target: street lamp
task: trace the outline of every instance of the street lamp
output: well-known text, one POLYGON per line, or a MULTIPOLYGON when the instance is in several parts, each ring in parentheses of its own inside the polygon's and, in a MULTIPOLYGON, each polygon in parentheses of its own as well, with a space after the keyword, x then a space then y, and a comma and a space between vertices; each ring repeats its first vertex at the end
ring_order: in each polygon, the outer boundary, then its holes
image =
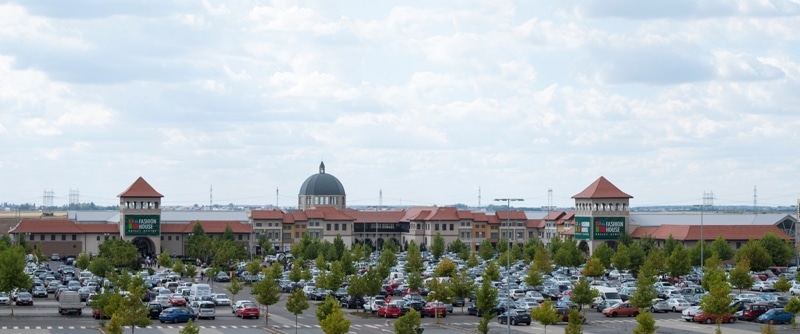
MULTIPOLYGON (((506 235, 510 238, 506 241, 510 240, 511 227, 510 226, 510 203, 513 201, 524 201, 524 199, 518 198, 498 198, 493 201, 503 202, 507 202, 507 229, 509 233, 506 235)), ((506 257, 507 261, 506 276, 506 289, 507 293, 510 292, 510 248, 507 244, 506 257)), ((510 334, 511 332, 510 321, 508 318, 506 319, 507 325, 507 333, 510 334)), ((507 311, 507 317, 510 316, 507 311)))

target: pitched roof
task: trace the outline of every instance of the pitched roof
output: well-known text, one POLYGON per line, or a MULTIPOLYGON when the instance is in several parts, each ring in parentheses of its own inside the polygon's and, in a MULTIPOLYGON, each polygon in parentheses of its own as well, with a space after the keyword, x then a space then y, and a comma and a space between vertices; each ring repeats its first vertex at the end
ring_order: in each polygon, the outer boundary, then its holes
POLYGON ((529 228, 544 228, 546 223, 544 219, 531 219, 526 222, 526 227, 529 228))
MULTIPOLYGON (((238 221, 199 221, 203 228, 206 233, 220 234, 224 233, 226 226, 230 225, 233 232, 239 234, 252 232, 252 225, 242 223, 238 221)), ((183 223, 161 224, 161 233, 190 233, 193 229, 194 226, 198 221, 195 221, 187 224, 183 223)))
POLYGON ((146 181, 140 176, 135 182, 124 191, 117 197, 128 197, 151 198, 160 198, 165 197, 159 193, 146 181))
POLYGON ((547 215, 542 219, 547 220, 553 221, 557 220, 562 217, 566 213, 563 211, 550 211, 552 212, 548 212, 547 215))
POLYGON ((68 233, 72 234, 87 233, 119 233, 118 224, 115 223, 111 224, 104 223, 94 224, 78 224, 71 220, 63 219, 23 219, 14 227, 8 233, 68 233))
POLYGON ((348 216, 353 218, 355 223, 375 223, 376 221, 379 223, 395 223, 400 222, 405 215, 405 211, 401 210, 377 211, 365 211, 348 209, 344 213, 348 216))
POLYGON ((524 211, 518 210, 509 211, 496 211, 495 214, 499 220, 506 220, 510 219, 515 220, 528 220, 527 216, 524 211))
POLYGON ((282 220, 284 215, 284 211, 272 209, 270 210, 252 210, 250 213, 250 217, 255 220, 282 220))
POLYGON ((614 198, 633 198, 632 196, 623 192, 609 181, 605 177, 601 176, 584 190, 576 195, 572 196, 573 199, 591 199, 614 198))
POLYGON ((342 211, 330 206, 321 206, 304 210, 304 212, 309 219, 337 220, 341 221, 344 220, 351 221, 355 220, 355 218, 342 211))
POLYGON ((788 235, 775 225, 730 225, 726 226, 718 225, 703 226, 693 225, 663 225, 658 227, 637 227, 631 234, 632 237, 639 238, 650 236, 658 240, 666 240, 671 234, 675 240, 684 241, 697 241, 701 239, 701 229, 702 231, 702 239, 708 241, 712 241, 720 236, 729 241, 747 241, 753 238, 757 239, 770 232, 774 233, 779 237, 785 240, 794 240, 788 235))

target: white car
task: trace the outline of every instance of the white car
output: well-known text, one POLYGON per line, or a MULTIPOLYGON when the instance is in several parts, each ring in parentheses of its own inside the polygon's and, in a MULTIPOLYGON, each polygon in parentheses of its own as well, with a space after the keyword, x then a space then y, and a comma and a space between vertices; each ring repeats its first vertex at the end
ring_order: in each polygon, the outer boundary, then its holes
POLYGON ((4 292, 0 292, 0 304, 7 305, 9 305, 10 301, 10 297, 9 297, 8 293, 4 292))
POLYGON ((215 293, 217 294, 212 294, 212 300, 216 306, 222 306, 231 305, 231 301, 228 295, 223 293, 215 293))
POLYGON ((236 309, 242 306, 243 304, 248 303, 253 303, 252 301, 248 300, 237 300, 232 306, 232 314, 236 314, 236 309))
POLYGON ((800 294, 800 284, 795 284, 790 288, 789 292, 790 290, 791 295, 796 295, 800 294))
POLYGON ((672 298, 668 300, 667 301, 667 305, 668 303, 670 309, 674 312, 681 312, 685 310, 690 307, 691 307, 691 303, 690 303, 684 299, 680 298, 672 298))
POLYGON ((694 316, 702 312, 699 306, 691 306, 683 311, 682 310, 682 314, 681 318, 688 322, 693 322, 694 318, 694 316))
POLYGON ((516 308, 519 309, 523 309, 529 312, 536 308, 540 307, 539 303, 535 301, 525 301, 521 300, 516 302, 516 308))
POLYGON ((162 307, 166 308, 171 306, 169 303, 169 295, 158 295, 155 297, 155 301, 162 305, 162 307))
POLYGON ((751 286, 750 290, 755 291, 765 292, 766 291, 775 291, 775 290, 771 283, 766 282, 762 281, 755 281, 753 285, 751 286))

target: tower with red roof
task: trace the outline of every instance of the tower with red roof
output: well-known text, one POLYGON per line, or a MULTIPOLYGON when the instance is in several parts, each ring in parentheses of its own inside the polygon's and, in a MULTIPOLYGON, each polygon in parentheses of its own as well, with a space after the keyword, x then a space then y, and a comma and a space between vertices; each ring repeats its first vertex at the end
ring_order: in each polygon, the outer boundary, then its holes
POLYGON ((591 253, 598 246, 604 242, 617 242, 623 233, 630 233, 630 216, 629 203, 632 196, 622 191, 604 177, 601 176, 584 190, 572 197, 575 201, 575 238, 588 245, 591 253))
POLYGON ((137 247, 141 256, 157 256, 161 248, 161 200, 164 196, 158 192, 146 181, 140 177, 124 191, 117 196, 120 198, 120 215, 119 230, 122 239, 132 241, 137 247))

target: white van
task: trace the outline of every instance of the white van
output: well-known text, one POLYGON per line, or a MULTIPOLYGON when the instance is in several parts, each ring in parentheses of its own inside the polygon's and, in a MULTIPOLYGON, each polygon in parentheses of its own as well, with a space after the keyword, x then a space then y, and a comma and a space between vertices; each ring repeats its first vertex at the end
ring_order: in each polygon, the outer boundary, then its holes
POLYGON ((189 288, 189 292, 188 301, 195 301, 199 299, 199 297, 206 296, 211 296, 211 287, 207 284, 194 284, 189 288))
POLYGON ((594 286, 591 288, 599 292, 599 297, 608 302, 612 305, 623 302, 618 292, 615 288, 599 286, 594 286))

